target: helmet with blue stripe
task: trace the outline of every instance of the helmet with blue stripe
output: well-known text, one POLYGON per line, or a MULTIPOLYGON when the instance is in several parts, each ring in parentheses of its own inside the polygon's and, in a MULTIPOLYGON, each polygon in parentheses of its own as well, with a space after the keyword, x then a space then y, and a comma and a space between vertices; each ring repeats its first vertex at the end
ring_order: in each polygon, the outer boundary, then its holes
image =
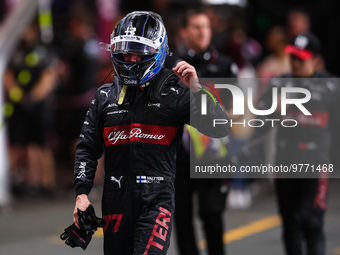
POLYGON ((111 36, 111 40, 110 47, 112 63, 115 71, 115 74, 122 83, 128 86, 139 86, 146 83, 156 76, 163 68, 166 57, 169 53, 167 33, 163 22, 160 16, 154 12, 146 11, 136 11, 126 15, 116 26, 111 36), (134 63, 125 61, 124 54, 135 54, 140 56, 140 61, 134 63))

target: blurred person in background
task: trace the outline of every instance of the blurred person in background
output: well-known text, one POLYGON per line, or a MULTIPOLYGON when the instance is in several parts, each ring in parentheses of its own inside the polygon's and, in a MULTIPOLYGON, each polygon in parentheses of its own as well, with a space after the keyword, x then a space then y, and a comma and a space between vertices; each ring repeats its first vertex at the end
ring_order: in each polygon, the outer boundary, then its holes
POLYGON ((280 26, 274 26, 269 30, 265 40, 265 47, 269 53, 264 59, 261 63, 259 63, 257 67, 257 71, 258 77, 262 79, 263 83, 261 83, 261 87, 259 93, 259 97, 265 88, 264 87, 268 82, 270 78, 288 73, 290 71, 289 56, 285 52, 285 48, 288 43, 288 37, 285 28, 280 26))
POLYGON ((226 39, 222 48, 222 53, 231 58, 237 65, 239 70, 238 77, 243 78, 251 78, 256 77, 256 71, 254 67, 260 58, 262 54, 262 47, 258 41, 253 38, 249 36, 247 32, 248 26, 247 22, 243 16, 237 15, 232 15, 229 19, 229 25, 230 35, 226 39))
MULTIPOLYGON (((329 174, 328 169, 336 167, 331 164, 331 147, 334 142, 338 145, 340 141, 338 134, 340 127, 340 116, 338 112, 340 105, 340 94, 339 85, 327 72, 318 72, 316 68, 320 49, 319 41, 312 33, 298 35, 292 38, 285 51, 289 56, 291 73, 272 79, 258 104, 258 109, 269 109, 272 102, 272 89, 275 87, 279 89, 293 86, 307 89, 311 94, 311 99, 302 105, 311 112, 310 116, 304 114, 294 105, 289 105, 286 116, 280 116, 280 109, 265 118, 276 119, 296 119, 298 123, 295 127, 286 127, 279 125, 276 137, 277 141, 277 151, 275 165, 308 164, 315 167, 322 166, 322 171, 308 172, 304 177, 284 174, 275 177, 275 184, 279 211, 283 221, 283 237, 285 253, 289 255, 321 255, 325 254, 325 235, 323 229, 325 212, 327 205, 328 180, 329 174), (325 169, 322 164, 328 165, 325 169)), ((297 93, 289 93, 289 98, 298 98, 302 96, 297 93)), ((269 130, 270 126, 266 128, 259 128, 255 135, 269 130)))
POLYGON ((56 66, 57 59, 49 46, 41 43, 40 36, 40 31, 38 21, 32 24, 27 26, 22 34, 19 44, 12 56, 9 64, 4 74, 4 85, 7 96, 7 101, 5 104, 5 114, 7 118, 10 147, 10 164, 12 176, 12 186, 14 194, 23 195, 31 195, 35 196, 42 193, 52 195, 55 187, 55 170, 54 159, 51 148, 48 143, 48 136, 51 132, 52 118, 52 108, 51 99, 52 93, 57 83, 56 66))
MULTIPOLYGON (((193 255, 199 254, 193 224, 193 215, 194 211, 193 198, 193 194, 197 192, 199 205, 199 215, 203 222, 203 226, 207 242, 207 248, 210 255, 220 255, 224 254, 223 234, 223 221, 222 216, 225 206, 228 187, 225 180, 221 179, 190 179, 190 151, 189 153, 190 142, 193 142, 195 160, 204 162, 210 154, 212 160, 227 156, 226 139, 212 139, 199 133, 198 131, 191 127, 186 126, 184 130, 182 145, 177 159, 176 194, 176 208, 175 219, 178 247, 180 254, 193 255)), ((189 9, 183 14, 179 32, 183 42, 174 52, 172 56, 167 59, 166 66, 173 67, 179 62, 183 60, 194 66, 199 77, 223 78, 234 78, 237 74, 237 66, 228 58, 217 51, 211 44, 211 40, 212 32, 209 17, 203 8, 196 8, 194 9, 189 9)), ((231 100, 230 96, 225 102, 231 100)))
POLYGON ((222 53, 225 42, 230 35, 229 36, 228 24, 228 19, 230 15, 230 7, 228 6, 223 6, 219 5, 215 6, 214 5, 205 7, 206 12, 209 17, 210 23, 211 21, 212 35, 211 43, 220 53, 221 51, 222 53))
POLYGON ((60 46, 62 50, 60 55, 61 63, 59 66, 59 72, 61 83, 58 91, 59 123, 58 127, 60 134, 65 136, 65 140, 68 141, 68 145, 72 161, 74 162, 76 151, 76 145, 79 140, 79 134, 87 111, 93 97, 97 89, 97 75, 99 68, 99 56, 98 41, 94 29, 94 18, 92 13, 85 9, 85 7, 77 8, 74 7, 70 12, 70 17, 67 26, 67 34, 64 36, 60 46))
MULTIPOLYGON (((260 78, 260 87, 258 97, 260 97, 269 81, 273 77, 282 75, 287 74, 290 70, 289 55, 285 51, 285 47, 287 46, 289 39, 285 28, 280 26, 273 26, 268 32, 265 42, 265 46, 270 55, 265 57, 263 61, 258 65, 257 70, 258 77, 260 78)), ((264 156, 263 163, 274 165, 275 160, 276 146, 276 139, 275 139, 277 130, 273 127, 268 133, 263 144, 264 148, 263 149, 264 156)))
MULTIPOLYGON (((243 16, 237 15, 231 15, 229 22, 230 35, 224 43, 223 52, 233 60, 238 65, 238 85, 242 91, 246 94, 248 89, 251 88, 253 92, 253 103, 256 103, 259 85, 256 82, 256 70, 254 66, 262 53, 262 47, 258 42, 247 34, 247 29, 248 25, 243 16)), ((228 204, 229 208, 245 209, 250 207, 252 202, 252 196, 249 185, 251 180, 248 178, 246 173, 242 173, 238 172, 230 182, 230 190, 228 196, 228 204)), ((232 125, 229 137, 229 156, 232 157, 236 156, 251 137, 253 133, 253 129, 246 125, 232 125)), ((251 119, 255 116, 249 110, 246 106, 244 115, 228 115, 233 121, 238 122, 247 121, 251 119)), ((237 165, 238 170, 242 165, 237 165)), ((247 162, 243 162, 243 164, 247 164, 247 162)))
MULTIPOLYGON (((288 37, 290 39, 298 34, 311 32, 311 20, 309 14, 303 10, 299 9, 292 9, 287 15, 286 21, 286 25, 288 37)), ((317 64, 316 69, 318 71, 327 72, 323 55, 319 55, 317 64)))
POLYGON ((310 32, 310 28, 311 24, 309 15, 305 11, 298 9, 293 9, 288 13, 286 21, 288 37, 292 38, 297 35, 302 33, 306 33, 310 32))

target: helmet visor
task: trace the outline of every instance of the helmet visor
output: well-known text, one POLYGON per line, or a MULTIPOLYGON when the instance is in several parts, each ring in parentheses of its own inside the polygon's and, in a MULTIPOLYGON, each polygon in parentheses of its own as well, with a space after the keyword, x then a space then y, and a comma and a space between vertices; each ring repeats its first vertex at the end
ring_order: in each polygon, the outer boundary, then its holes
POLYGON ((116 42, 111 45, 111 53, 114 54, 121 54, 119 53, 128 54, 147 55, 152 55, 156 53, 158 53, 157 52, 156 48, 140 43, 127 41, 119 41, 121 42, 116 42))

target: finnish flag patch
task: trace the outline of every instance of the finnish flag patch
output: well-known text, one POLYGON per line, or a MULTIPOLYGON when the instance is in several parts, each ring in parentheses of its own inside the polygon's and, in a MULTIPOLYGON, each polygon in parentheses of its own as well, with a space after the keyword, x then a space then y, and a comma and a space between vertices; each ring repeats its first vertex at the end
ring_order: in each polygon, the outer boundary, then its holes
POLYGON ((146 176, 136 176, 136 183, 147 183, 147 179, 146 176))

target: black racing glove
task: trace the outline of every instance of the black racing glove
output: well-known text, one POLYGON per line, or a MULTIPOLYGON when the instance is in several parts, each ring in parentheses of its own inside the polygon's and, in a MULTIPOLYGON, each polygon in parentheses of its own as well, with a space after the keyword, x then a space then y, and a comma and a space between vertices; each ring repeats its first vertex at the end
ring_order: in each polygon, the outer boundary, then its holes
POLYGON ((68 227, 64 230, 65 232, 61 234, 60 239, 65 240, 65 244, 71 246, 72 248, 80 246, 83 250, 85 250, 92 238, 93 233, 94 234, 98 227, 105 227, 106 221, 102 218, 97 217, 95 214, 94 207, 90 204, 88 208, 84 211, 78 210, 79 221, 80 229, 79 229, 73 224, 68 227))
POLYGON ((76 224, 72 224, 64 230, 65 232, 61 234, 60 238, 63 240, 65 240, 65 244, 68 245, 73 248, 75 247, 79 247, 79 246, 84 250, 86 249, 88 245, 92 238, 92 234, 90 235, 86 235, 86 233, 83 229, 79 229, 74 225, 76 224))

